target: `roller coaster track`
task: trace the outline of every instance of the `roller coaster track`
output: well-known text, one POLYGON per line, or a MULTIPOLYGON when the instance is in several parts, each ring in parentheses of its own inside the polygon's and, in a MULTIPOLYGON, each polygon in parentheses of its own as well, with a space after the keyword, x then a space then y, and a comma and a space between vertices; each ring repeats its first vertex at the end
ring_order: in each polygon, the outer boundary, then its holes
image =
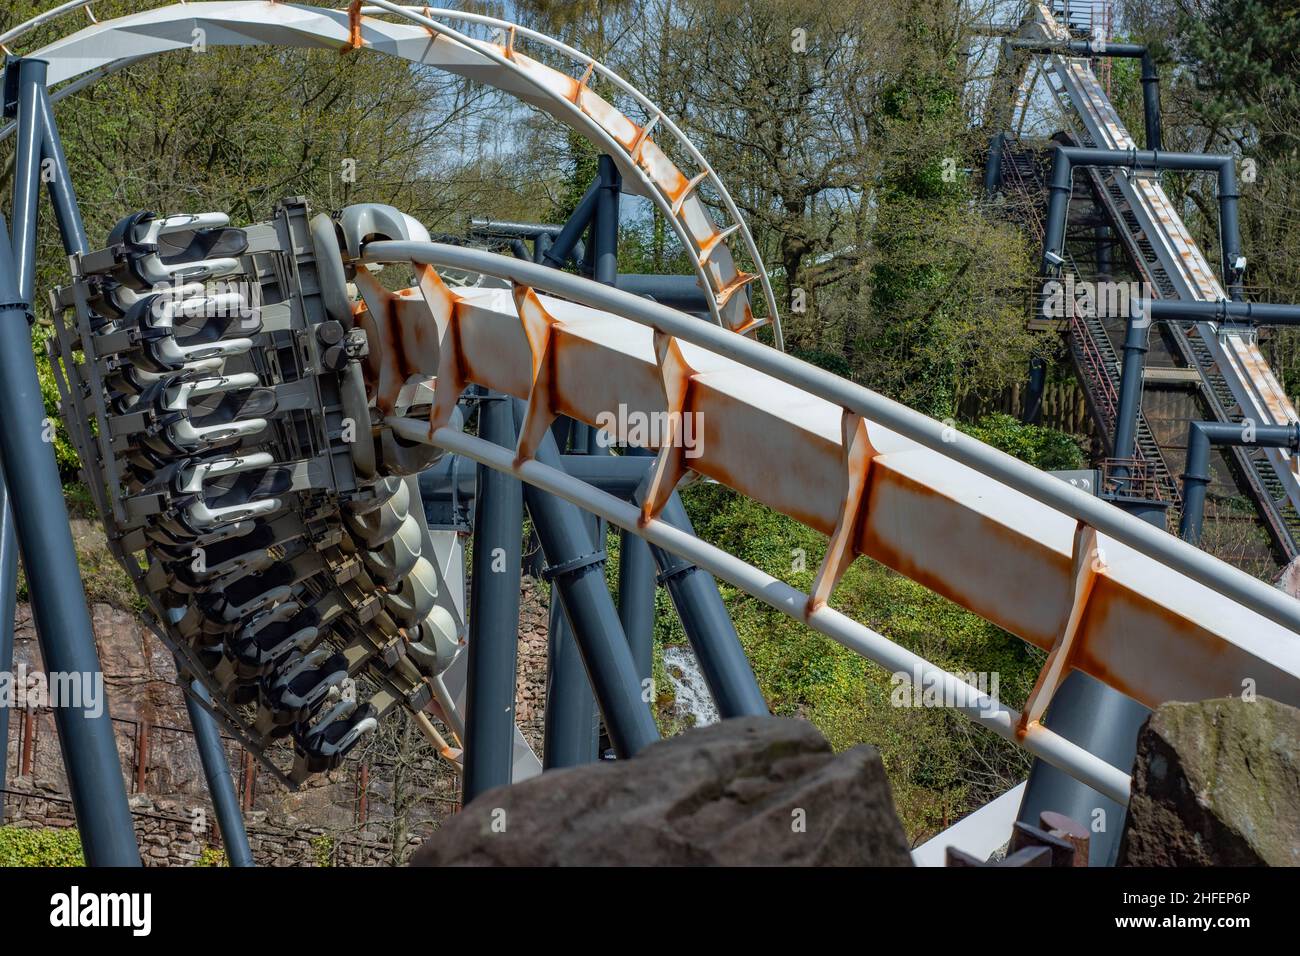
MULTIPOLYGON (((1227 297, 1217 276, 1190 235, 1154 173, 1089 168, 1094 194, 1106 211, 1131 258, 1157 297, 1216 302, 1227 297)), ((1199 391, 1211 415, 1220 422, 1252 421, 1263 426, 1295 422, 1297 414, 1258 346, 1253 329, 1212 322, 1170 322, 1162 325, 1179 360, 1199 374, 1199 391)), ((1227 451, 1279 554, 1288 561, 1300 554, 1300 484, 1291 455, 1285 451, 1234 447, 1227 451)), ((1052 54, 1044 56, 1050 92, 1071 124, 1070 133, 1080 145, 1117 150, 1138 149, 1101 86, 1089 60, 1052 54)), ((1035 12, 1022 29, 1022 38, 1061 41, 1070 33, 1044 4, 1036 4, 1035 12)))
POLYGON ((508 25, 504 45, 451 32, 438 18, 464 15, 380 5, 335 11, 281 3, 189 3, 96 24, 32 53, 50 63, 50 83, 74 81, 156 53, 189 50, 193 29, 204 29, 208 45, 269 44, 345 49, 364 46, 497 85, 590 135, 686 234, 714 299, 715 325, 579 277, 477 250, 431 243, 421 226, 390 207, 351 207, 332 220, 286 200, 270 222, 232 231, 221 217, 124 220, 102 249, 73 259, 73 280, 51 294, 63 410, 117 551, 148 599, 160 635, 216 697, 218 716, 257 749, 291 734, 296 750, 290 781, 327 768, 396 705, 422 715, 458 650, 464 627, 449 608, 449 581, 409 500, 410 478, 443 452, 460 454, 573 503, 706 570, 885 667, 939 688, 952 707, 1115 800, 1127 801, 1129 776, 1054 733, 1039 720, 1063 677, 1074 667, 1147 705, 1240 693, 1245 681, 1277 700, 1300 705, 1300 603, 1104 502, 931 419, 738 333, 757 326, 734 292, 743 278, 724 246, 732 236, 754 247, 739 219, 716 227, 694 189, 712 174, 676 172, 646 134, 649 127, 675 130, 665 117, 635 125, 577 81, 527 58, 512 45, 527 32, 508 25), (868 555, 1049 653, 1026 708, 1020 713, 831 607, 836 584, 855 557, 868 555), (828 536, 827 552, 810 592, 802 592, 660 519, 674 489, 698 475, 715 480, 828 536), (534 457, 557 414, 599 426, 612 411, 676 424, 654 444, 645 498, 637 507, 534 457), (505 448, 464 432, 457 405, 470 384, 527 401, 517 448, 505 448), (371 278, 366 266, 389 263, 412 269, 415 285, 392 292, 371 278), (497 277, 502 287, 449 287, 439 269, 497 277), (372 696, 363 703, 339 691, 347 677, 364 678, 372 696), (703 429, 689 450, 674 430, 689 414, 703 429))
MULTIPOLYGON (((200 35, 204 46, 276 45, 375 50, 496 86, 575 128, 614 158, 625 178, 625 191, 650 198, 674 230, 708 294, 709 310, 716 322, 733 331, 748 333, 770 324, 778 347, 782 345, 778 308, 766 272, 742 273, 732 255, 731 243, 738 243, 753 262, 761 262, 757 247, 737 207, 716 173, 676 124, 626 80, 600 62, 544 34, 505 20, 468 12, 421 6, 404 6, 378 0, 371 5, 352 4, 344 11, 281 3, 192 3, 167 7, 114 20, 109 30, 97 23, 31 54, 51 61, 49 87, 87 75, 91 82, 152 55, 190 49, 200 35), (646 114, 639 124, 591 88, 592 79, 601 79, 646 114), (579 76, 570 76, 524 54, 516 45, 526 39, 573 65, 579 76), (660 130, 696 169, 691 175, 679 168, 650 134, 660 130), (757 279, 769 314, 755 318, 744 290, 757 279), (480 40, 450 26, 453 21, 485 27, 504 42, 480 40), (700 190, 708 185, 727 221, 717 225, 700 190), (395 16, 400 22, 379 19, 383 15, 395 16)), ((39 25, 90 5, 71 2, 0 36, 0 44, 11 43, 39 25)))

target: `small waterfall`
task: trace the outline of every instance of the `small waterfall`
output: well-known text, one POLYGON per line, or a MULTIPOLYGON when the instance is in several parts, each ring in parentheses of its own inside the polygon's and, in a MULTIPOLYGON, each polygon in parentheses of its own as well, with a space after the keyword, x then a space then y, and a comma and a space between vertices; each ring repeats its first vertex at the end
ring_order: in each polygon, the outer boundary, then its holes
POLYGON ((709 691, 697 659, 689 646, 678 645, 664 648, 664 665, 674 691, 676 713, 682 717, 691 716, 695 726, 703 726, 718 722, 720 717, 709 691))

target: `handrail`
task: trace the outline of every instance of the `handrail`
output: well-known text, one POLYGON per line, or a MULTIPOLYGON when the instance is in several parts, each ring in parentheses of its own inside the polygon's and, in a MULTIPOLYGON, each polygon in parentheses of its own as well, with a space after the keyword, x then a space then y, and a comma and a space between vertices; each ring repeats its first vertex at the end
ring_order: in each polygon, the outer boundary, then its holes
MULTIPOLYGON (((0 46, 7 44, 36 28, 50 22, 78 9, 90 7, 94 0, 67 0, 67 2, 35 16, 0 35, 0 46)), ((90 14, 91 22, 95 22, 93 14, 90 14)))
MULTIPOLYGON (((782 613, 801 620, 813 629, 896 674, 908 675, 919 686, 938 689, 946 703, 978 723, 1121 804, 1128 804, 1131 782, 1129 775, 1036 721, 1024 722, 1024 715, 970 683, 825 604, 809 611, 809 594, 658 518, 642 522, 639 508, 535 459, 518 460, 514 451, 445 425, 431 432, 426 422, 394 416, 385 419, 385 425, 407 441, 435 444, 455 454, 511 475, 580 507, 704 569, 782 613)), ((414 245, 409 243, 374 243, 387 246, 414 245)), ((691 322, 708 329, 707 324, 690 318, 691 322)))

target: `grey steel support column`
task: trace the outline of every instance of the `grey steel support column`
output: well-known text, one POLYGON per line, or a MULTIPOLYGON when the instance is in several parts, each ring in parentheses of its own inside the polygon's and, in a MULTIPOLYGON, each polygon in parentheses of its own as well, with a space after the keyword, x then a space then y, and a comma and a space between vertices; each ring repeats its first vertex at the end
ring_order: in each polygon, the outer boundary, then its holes
MULTIPOLYGON (((652 674, 655 597, 654 563, 648 545, 634 534, 622 529, 620 533, 620 553, 618 587, 618 613, 642 682, 649 680, 652 674)), ((599 158, 597 180, 600 192, 592 224, 592 244, 594 252, 594 279, 602 284, 618 286, 617 260, 622 177, 610 156, 602 154, 599 158)), ((627 449, 627 457, 645 457, 640 449, 627 449)))
MULTIPOLYGON (((467 803, 486 790, 511 783, 512 776, 522 551, 523 501, 521 483, 508 475, 480 465, 477 470, 469 618, 471 631, 468 648, 465 717, 465 757, 463 779, 463 803, 467 803)), ((510 449, 515 445, 515 427, 510 398, 488 392, 479 403, 479 432, 481 438, 510 449)))
POLYGON ((1202 529, 1207 491, 1211 478, 1209 463, 1211 445, 1285 448, 1294 451, 1300 448, 1300 422, 1283 425, 1256 425, 1249 423, 1191 422, 1188 431, 1186 464, 1183 476, 1183 507, 1179 531, 1180 537, 1192 544, 1198 544, 1202 529))
MULTIPOLYGON (((212 715, 187 692, 184 697, 205 777, 230 867, 254 867, 244 821, 218 726, 212 715)), ((192 681, 191 692, 210 705, 212 699, 199 681, 192 681)), ((178 679, 184 680, 183 672, 178 663, 178 679)))
POLYGON ((44 161, 50 165, 51 171, 47 185, 51 203, 66 253, 70 255, 89 252, 86 233, 61 141, 54 118, 52 105, 47 94, 43 93, 39 98, 43 136, 41 154, 44 161))
POLYGON ((1105 281, 1112 280, 1114 231, 1109 225, 1099 224, 1094 228, 1095 260, 1098 279, 1105 281))
POLYGON ((543 769, 547 770, 591 763, 599 759, 599 713, 583 661, 567 617, 558 585, 552 579, 548 623, 548 655, 547 692, 543 747, 543 769))
MULTIPOLYGON (((1150 317, 1136 306, 1131 306, 1130 313, 1127 317, 1120 390, 1116 420, 1113 455, 1117 459, 1125 460, 1134 458, 1137 420, 1140 413, 1144 379, 1145 356, 1149 349, 1150 317)), ((1125 476, 1128 470, 1121 465, 1119 469, 1125 476)))
MULTIPOLYGON (((0 431, 0 453, 23 563, 27 571, 33 610, 46 671, 66 675, 80 674, 84 683, 103 681, 53 449, 44 437, 45 410, 31 350, 28 306, 20 301, 8 236, 0 227, 0 367, 0 411, 6 424, 0 431)), ((140 861, 110 715, 101 698, 96 711, 87 706, 85 696, 76 707, 70 701, 55 709, 55 719, 86 861, 93 866, 134 866, 140 861)), ((23 90, 22 107, 30 108, 37 100, 30 85, 23 90)), ((34 236, 19 234, 19 241, 34 249, 34 236)))
POLYGON ((1245 299, 1242 287, 1245 262, 1242 252, 1238 211, 1239 194, 1236 181, 1235 158, 1229 156, 1219 168, 1218 201, 1220 216, 1220 239, 1222 250, 1222 272, 1227 290, 1231 299, 1240 301, 1245 299))
POLYGON ((984 190, 990 196, 994 194, 1001 184, 1001 163, 1007 134, 1001 132, 996 134, 990 139, 984 177, 984 190))
MULTIPOLYGON (((592 542, 588 521, 577 506, 526 485, 525 501, 547 558, 554 590, 558 593, 615 751, 620 758, 632 757, 660 736, 642 689, 635 664, 604 578, 603 552, 592 542)), ((560 467, 560 456, 552 436, 548 432, 537 449, 536 460, 553 467, 560 467)), ((516 424, 523 420, 524 403, 515 401, 516 424)))
MULTIPOLYGON (((621 621, 635 660, 639 677, 644 681, 650 678, 653 670, 653 648, 656 587, 655 578, 655 561, 648 544, 640 537, 624 529, 620 533, 618 596, 618 608, 621 621)), ((648 465, 651 460, 642 449, 628 447, 624 457, 642 460, 648 465)))
MULTIPOLYGON (((1127 770, 1133 766, 1138 733, 1151 712, 1144 706, 1080 671, 1074 669, 1062 683, 1052 698, 1044 722, 1051 730, 1115 766, 1127 770)), ((1034 759, 1018 816, 1019 821, 1036 825, 1043 810, 1060 812, 1092 830, 1089 847, 1089 866, 1111 866, 1115 864, 1127 809, 1042 760, 1034 759)))
MULTIPOLYGON (((0 432, 0 456, 21 557, 27 573, 38 637, 46 672, 81 676, 82 683, 102 685, 102 675, 53 449, 45 439, 45 410, 31 350, 29 318, 34 291, 37 203, 42 151, 53 149, 56 162, 62 150, 46 144, 46 63, 25 59, 9 67, 5 76, 17 78, 12 110, 17 126, 13 213, 13 244, 0 219, 0 410, 6 425, 0 432)), ((110 716, 102 696, 92 709, 84 694, 78 702, 67 701, 55 709, 55 719, 86 862, 93 866, 139 866, 140 860, 110 716)), ((54 171, 67 190, 64 200, 73 200, 66 167, 54 171)))
POLYGON ((1161 112, 1159 89, 1159 78, 1154 59, 1149 50, 1143 47, 1141 55, 1141 81, 1143 94, 1144 116, 1147 149, 1154 151, 1162 150, 1161 112))
POLYGON ((16 92, 16 137, 12 211, 12 256, 16 297, 31 309, 35 290, 36 236, 44 131, 43 102, 47 64, 36 60, 10 61, 5 72, 6 88, 5 93, 16 92), (13 92, 9 86, 11 77, 16 78, 17 90, 13 92))
POLYGON ((596 209, 600 193, 600 181, 598 177, 590 186, 561 230, 542 257, 544 264, 559 269, 563 268, 571 256, 575 254, 581 236, 591 221, 596 209))
POLYGON ((539 263, 543 262, 545 254, 551 246, 553 237, 548 233, 539 233, 534 241, 533 261, 539 263))
MULTIPOLYGON (((714 579, 710 574, 670 552, 652 546, 651 551, 660 569, 660 579, 670 594, 720 715, 724 718, 749 715, 767 715, 769 710, 714 579)), ((659 516, 666 523, 693 534, 691 523, 679 496, 674 493, 659 516)))
MULTIPOLYGON (((1134 762, 1138 732, 1152 711, 1079 670, 1072 670, 1054 694, 1044 717, 1045 726, 1115 767, 1128 770, 1134 762)), ((1037 826, 1042 811, 1058 811, 1092 830, 1089 846, 1089 866, 1112 866, 1116 861, 1127 809, 1042 760, 1034 759, 1017 820, 1037 826)), ((1129 510, 1163 530, 1165 521, 1163 509, 1151 509, 1146 501, 1134 500, 1129 510)), ((1123 500, 1115 501, 1118 506, 1125 507, 1123 500)))
POLYGON ((1072 168, 1068 159, 1063 159, 1063 147, 1057 147, 1051 176, 1048 183, 1049 196, 1045 219, 1045 239, 1040 274, 1044 277, 1056 275, 1064 260, 1064 236, 1069 203, 1072 191, 1072 168))
POLYGON ((594 250, 593 278, 602 284, 615 285, 617 274, 619 207, 622 181, 621 176, 612 158, 602 153, 598 160, 598 176, 599 192, 592 227, 592 242, 594 250))
POLYGON ((1042 416, 1042 402, 1047 380, 1047 365, 1046 360, 1040 357, 1031 358, 1024 410, 1022 418, 1024 422, 1030 424, 1040 424, 1042 416))

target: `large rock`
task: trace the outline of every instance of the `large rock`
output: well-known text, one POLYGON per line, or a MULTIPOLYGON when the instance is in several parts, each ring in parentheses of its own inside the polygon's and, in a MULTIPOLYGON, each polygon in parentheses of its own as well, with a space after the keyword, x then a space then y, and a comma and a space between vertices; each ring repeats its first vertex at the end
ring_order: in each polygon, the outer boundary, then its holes
POLYGON ((1140 732, 1127 825, 1120 851, 1119 864, 1132 866, 1243 865, 1300 866, 1300 713, 1298 709, 1261 697, 1253 701, 1225 698, 1193 703, 1165 703, 1151 716, 1140 732))
POLYGON ((795 719, 751 717, 729 720, 656 743, 633 759, 552 771, 526 782, 485 792, 444 825, 415 853, 414 865, 911 865, 908 843, 893 808, 890 788, 876 749, 861 745, 838 755, 811 724, 795 719))

